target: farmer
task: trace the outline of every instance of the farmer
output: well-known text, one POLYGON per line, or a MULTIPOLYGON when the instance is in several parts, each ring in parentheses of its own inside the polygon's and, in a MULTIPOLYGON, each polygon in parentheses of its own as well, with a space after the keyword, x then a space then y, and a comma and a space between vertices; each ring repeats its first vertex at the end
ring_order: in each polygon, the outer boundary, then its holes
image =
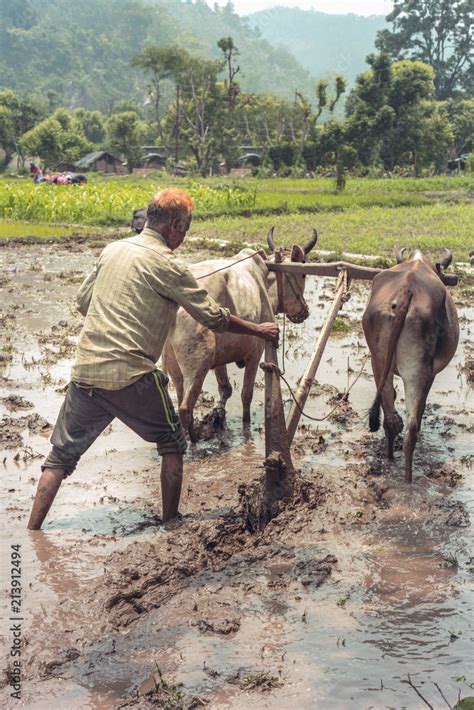
POLYGON ((155 367, 179 305, 210 330, 257 336, 273 342, 278 341, 278 326, 274 323, 255 324, 239 319, 217 304, 198 283, 189 269, 173 253, 182 243, 191 224, 193 201, 186 192, 176 189, 165 189, 157 194, 147 208, 147 221, 141 235, 111 243, 103 250, 93 273, 88 276, 79 289, 77 305, 85 320, 79 339, 69 387, 51 438, 53 448, 44 462, 28 525, 32 531, 40 528, 63 480, 73 472, 81 456, 116 416, 145 440, 156 444, 161 458, 162 518, 165 523, 177 517, 182 482, 183 456, 186 446, 184 433, 167 391, 168 377, 155 367))
POLYGON ((42 169, 33 161, 30 161, 29 167, 29 171, 34 183, 37 184, 45 180, 42 169))

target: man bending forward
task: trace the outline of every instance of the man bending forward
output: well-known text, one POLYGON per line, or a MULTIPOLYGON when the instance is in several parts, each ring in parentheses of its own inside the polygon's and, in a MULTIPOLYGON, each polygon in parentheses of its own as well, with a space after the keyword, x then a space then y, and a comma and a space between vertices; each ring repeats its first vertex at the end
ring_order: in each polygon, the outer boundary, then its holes
POLYGON ((44 462, 28 525, 33 531, 40 528, 63 480, 73 472, 81 456, 116 416, 145 440, 155 443, 162 458, 161 475, 163 523, 177 516, 182 483, 183 459, 186 443, 183 429, 167 392, 168 377, 155 367, 179 305, 210 330, 257 336, 277 343, 279 327, 274 323, 255 324, 239 319, 217 304, 198 283, 189 269, 173 253, 182 243, 191 223, 193 203, 187 192, 176 189, 165 189, 157 194, 148 207, 146 226, 140 235, 111 243, 104 249, 93 272, 81 285, 78 295, 78 309, 86 317, 79 339, 70 384, 51 438, 52 450, 44 462))

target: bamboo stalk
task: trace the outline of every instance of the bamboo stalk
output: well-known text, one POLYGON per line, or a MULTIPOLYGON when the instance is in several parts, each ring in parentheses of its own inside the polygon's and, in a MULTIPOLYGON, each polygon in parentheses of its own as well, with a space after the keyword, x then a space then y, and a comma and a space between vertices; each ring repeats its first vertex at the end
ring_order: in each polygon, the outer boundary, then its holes
POLYGON ((290 446, 294 437, 301 415, 301 410, 303 410, 317 370, 319 366, 324 350, 335 320, 340 309, 344 301, 350 281, 346 277, 345 271, 340 271, 333 302, 327 316, 321 331, 315 345, 313 354, 302 378, 295 396, 298 406, 294 401, 287 418, 287 425, 288 439, 290 446))

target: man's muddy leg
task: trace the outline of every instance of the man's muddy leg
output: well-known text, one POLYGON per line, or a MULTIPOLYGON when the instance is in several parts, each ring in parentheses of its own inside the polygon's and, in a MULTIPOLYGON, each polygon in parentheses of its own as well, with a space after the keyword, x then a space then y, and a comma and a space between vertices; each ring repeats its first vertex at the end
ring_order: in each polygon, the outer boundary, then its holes
POLYGON ((181 491, 183 472, 183 455, 179 453, 162 454, 161 476, 162 498, 162 518, 164 523, 169 521, 177 516, 181 491))
POLYGON ((57 468, 45 468, 40 478, 27 527, 30 530, 39 530, 53 502, 61 484, 65 473, 63 469, 57 468))

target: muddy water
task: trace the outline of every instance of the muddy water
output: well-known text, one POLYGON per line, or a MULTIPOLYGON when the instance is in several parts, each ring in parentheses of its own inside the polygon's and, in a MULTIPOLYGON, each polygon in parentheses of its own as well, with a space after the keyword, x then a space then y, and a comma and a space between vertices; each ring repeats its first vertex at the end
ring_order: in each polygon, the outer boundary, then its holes
MULTIPOLYGON (((228 429, 190 449, 186 457, 186 477, 183 495, 184 526, 175 535, 159 528, 160 493, 158 460, 152 448, 115 421, 86 454, 74 476, 62 488, 42 533, 24 531, 42 456, 47 454, 49 430, 10 421, 37 413, 52 425, 61 402, 81 321, 70 309, 80 276, 91 268, 96 254, 85 247, 75 250, 49 246, 42 249, 4 250, 1 312, 4 336, 1 397, 21 396, 33 406, 21 410, 2 400, 0 410, 15 438, 3 452, 2 602, 7 602, 10 544, 21 544, 23 584, 23 705, 33 708, 112 708, 146 687, 159 668, 168 682, 183 683, 186 698, 205 697, 213 708, 405 708, 427 706, 406 682, 408 676, 434 708, 445 706, 441 691, 453 706, 458 697, 474 694, 466 683, 474 682, 472 640, 473 504, 471 389, 462 370, 472 333, 473 314, 460 299, 461 343, 453 363, 435 380, 415 457, 415 484, 410 487, 403 483, 401 452, 391 467, 385 462, 381 437, 366 433, 366 413, 374 393, 368 362, 350 394, 350 406, 322 423, 307 421, 295 440, 295 460, 303 476, 325 492, 317 508, 287 514, 269 528, 256 551, 232 554, 225 564, 198 567, 157 605, 143 596, 145 612, 131 622, 107 610, 106 597, 113 594, 128 567, 160 567, 160 554, 194 558, 193 547, 204 526, 211 530, 237 503, 237 486, 255 479, 262 461, 263 386, 261 376, 256 388, 251 431, 244 431, 240 423, 240 369, 229 368, 235 392, 228 406, 228 429), (313 564, 329 557, 327 576, 310 575, 313 564)), ((331 395, 354 381, 367 355, 359 324, 367 293, 366 285, 357 284, 343 312, 353 328, 329 341, 306 412, 319 417, 332 410, 331 395)), ((312 343, 323 320, 332 283, 313 279, 309 296, 312 317, 303 325, 285 327, 285 372, 293 383, 302 374, 312 343)), ((200 415, 209 412, 216 389, 212 374, 207 377, 200 415)), ((7 653, 11 643, 6 605, 1 639, 7 653)), ((6 686, 2 696, 6 705, 15 706, 6 686)))

